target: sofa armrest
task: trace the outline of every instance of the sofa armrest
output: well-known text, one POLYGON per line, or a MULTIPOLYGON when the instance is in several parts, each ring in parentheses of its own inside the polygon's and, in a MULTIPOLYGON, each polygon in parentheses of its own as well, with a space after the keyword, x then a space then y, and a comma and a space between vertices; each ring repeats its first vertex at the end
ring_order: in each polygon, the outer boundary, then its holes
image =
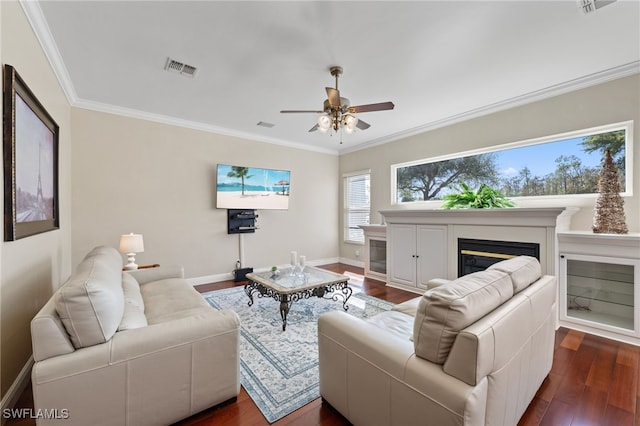
POLYGON ((184 271, 182 265, 170 265, 168 266, 162 266, 154 268, 149 268, 133 270, 129 270, 125 272, 131 274, 137 281, 140 285, 150 282, 172 278, 184 278, 184 271))
POLYGON ((126 364, 127 379, 129 383, 127 392, 133 396, 129 417, 132 424, 145 424, 157 413, 165 413, 165 418, 172 419, 169 423, 196 413, 215 404, 236 397, 240 390, 240 321, 235 311, 207 309, 188 317, 162 322, 138 329, 133 329, 118 333, 113 338, 111 360, 117 365, 126 364), (179 415, 179 409, 186 410, 179 415))
POLYGON ((70 413, 69 424, 85 425, 94 424, 170 424, 237 396, 240 390, 240 327, 236 312, 209 310, 195 313, 191 316, 134 329, 117 332, 109 342, 80 349, 70 354, 57 356, 35 363, 32 372, 34 402, 35 408, 66 409, 70 413))
POLYGON ((350 351, 356 353, 395 377, 402 377, 404 373, 404 368, 408 360, 414 355, 413 343, 408 339, 403 339, 397 334, 383 329, 376 325, 340 311, 331 311, 320 316, 318 322, 320 369, 323 370, 323 362, 326 339, 330 340, 350 351))
POLYGON ((140 328, 131 329, 116 333, 112 340, 111 362, 116 363, 145 356, 179 346, 191 344, 206 339, 221 339, 220 348, 225 347, 223 341, 239 341, 240 322, 237 314, 231 310, 223 310, 219 311, 211 309, 195 315, 159 323, 140 328))
MULTIPOLYGON (((152 354, 191 344, 208 339, 220 340, 217 344, 232 351, 232 347, 226 344, 231 343, 239 348, 239 331, 240 327, 239 319, 236 313, 230 310, 217 311, 212 309, 211 312, 196 315, 139 328, 117 332, 111 340, 106 343, 79 349, 72 353, 55 357, 36 363, 39 381, 51 381, 123 363, 132 360, 141 359, 152 354)), ((239 360, 239 349, 236 353, 239 360)))
POLYGON ((433 424, 462 424, 464 418, 471 424, 482 424, 487 391, 487 380, 475 388, 444 372, 441 366, 415 356, 413 342, 369 322, 340 311, 332 311, 319 316, 318 327, 320 395, 353 424, 378 424, 383 425, 415 423, 416 418, 429 418, 433 424))
MULTIPOLYGON (((405 364, 413 355, 413 343, 407 339, 403 339, 393 333, 387 332, 378 326, 339 311, 330 311, 320 316, 318 320, 319 382, 320 393, 323 398, 353 423, 376 424, 350 416, 358 411, 352 406, 360 399, 367 399, 371 394, 386 399, 388 391, 378 389, 371 383, 386 382, 388 376, 403 377, 405 364), (366 380, 353 377, 359 369, 366 380), (362 392, 359 388, 359 383, 364 384, 366 389, 362 392)), ((366 400, 366 405, 380 408, 378 401, 374 398, 366 400)), ((379 413, 371 413, 374 418, 379 413)), ((384 420, 377 424, 387 424, 384 420)))

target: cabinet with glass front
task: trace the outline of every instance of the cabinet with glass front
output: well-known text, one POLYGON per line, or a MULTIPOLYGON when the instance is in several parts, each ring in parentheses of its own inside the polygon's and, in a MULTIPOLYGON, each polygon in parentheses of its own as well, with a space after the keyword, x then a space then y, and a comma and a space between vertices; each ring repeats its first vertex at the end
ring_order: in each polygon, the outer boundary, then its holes
POLYGON ((623 236, 605 235, 586 236, 564 234, 559 236, 560 252, 559 277, 560 291, 560 320, 562 325, 635 343, 640 335, 640 262, 640 246, 636 247, 640 239, 634 235, 623 236))
POLYGON ((386 226, 382 225, 360 225, 364 232, 365 238, 365 277, 371 278, 386 282, 387 276, 387 253, 386 226))

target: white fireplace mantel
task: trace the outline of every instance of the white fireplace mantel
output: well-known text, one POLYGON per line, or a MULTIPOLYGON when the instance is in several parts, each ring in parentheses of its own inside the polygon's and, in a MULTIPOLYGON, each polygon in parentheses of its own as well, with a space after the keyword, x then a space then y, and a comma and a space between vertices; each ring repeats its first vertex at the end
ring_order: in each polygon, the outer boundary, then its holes
POLYGON ((385 210, 379 211, 384 217, 386 223, 442 224, 447 225, 474 225, 497 226, 553 227, 557 230, 569 230, 570 217, 578 210, 574 208, 510 208, 488 209, 428 209, 418 210, 414 209, 392 210, 385 210))
POLYGON ((441 249, 446 253, 446 278, 453 279, 457 277, 458 271, 458 238, 504 241, 539 243, 541 268, 545 274, 557 275, 557 232, 570 230, 570 218, 578 209, 559 207, 547 208, 512 208, 490 209, 458 209, 454 210, 440 209, 401 209, 380 211, 387 225, 387 237, 391 243, 387 256, 393 256, 396 227, 404 227, 408 225, 421 225, 439 229, 444 239, 441 249))

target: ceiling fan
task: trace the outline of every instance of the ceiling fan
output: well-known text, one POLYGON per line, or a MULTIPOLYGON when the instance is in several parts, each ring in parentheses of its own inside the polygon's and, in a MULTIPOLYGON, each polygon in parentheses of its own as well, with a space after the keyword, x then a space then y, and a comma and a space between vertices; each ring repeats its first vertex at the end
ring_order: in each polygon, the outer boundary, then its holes
POLYGON ((384 102, 354 106, 350 106, 350 102, 348 98, 341 97, 338 88, 338 78, 343 72, 342 67, 336 66, 332 66, 330 70, 331 75, 335 77, 335 88, 330 87, 326 87, 327 99, 324 101, 323 110, 282 110, 281 113, 312 113, 321 114, 318 119, 318 123, 311 128, 309 132, 319 130, 324 133, 331 129, 335 131, 342 128, 348 133, 354 132, 356 128, 364 130, 370 127, 371 125, 359 119, 352 114, 386 110, 392 110, 395 105, 391 102, 384 102))

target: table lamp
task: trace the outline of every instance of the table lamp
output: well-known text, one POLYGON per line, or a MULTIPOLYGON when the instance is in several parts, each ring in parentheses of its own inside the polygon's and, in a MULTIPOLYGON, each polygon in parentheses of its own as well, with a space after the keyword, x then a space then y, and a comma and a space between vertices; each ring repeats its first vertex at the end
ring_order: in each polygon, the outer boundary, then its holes
POLYGON ((131 234, 122 235, 120 239, 120 243, 119 250, 122 253, 126 253, 128 258, 128 263, 124 267, 125 270, 133 270, 138 269, 138 265, 135 262, 135 254, 144 251, 144 247, 143 238, 141 234, 137 234, 129 233, 131 234))

